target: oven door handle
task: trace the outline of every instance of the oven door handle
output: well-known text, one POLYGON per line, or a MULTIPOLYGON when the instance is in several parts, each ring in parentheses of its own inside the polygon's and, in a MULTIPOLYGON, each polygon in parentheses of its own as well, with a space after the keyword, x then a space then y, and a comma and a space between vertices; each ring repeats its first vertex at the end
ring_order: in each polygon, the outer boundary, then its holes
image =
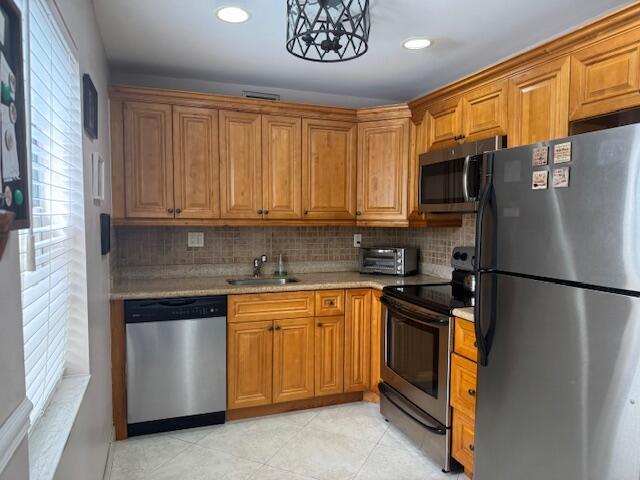
POLYGON ((446 429, 438 425, 430 425, 426 423, 420 419, 416 418, 412 413, 408 411, 404 408, 397 402, 393 399, 389 393, 389 387, 382 382, 379 382, 378 388, 381 394, 394 406, 399 410, 406 415, 412 420, 424 428, 433 433, 440 435, 446 435, 446 429))
POLYGON ((424 315, 420 313, 415 313, 403 308, 396 304, 391 302, 383 296, 379 301, 395 314, 414 322, 432 326, 443 326, 449 324, 449 317, 433 317, 424 315))

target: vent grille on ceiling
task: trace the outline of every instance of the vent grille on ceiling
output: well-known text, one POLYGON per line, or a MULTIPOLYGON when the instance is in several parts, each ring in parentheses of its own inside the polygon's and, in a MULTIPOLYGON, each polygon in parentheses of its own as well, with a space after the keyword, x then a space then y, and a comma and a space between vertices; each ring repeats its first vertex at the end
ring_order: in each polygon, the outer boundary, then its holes
POLYGON ((243 91, 242 93, 244 97, 248 98, 265 100, 278 101, 280 100, 280 95, 276 94, 267 93, 261 92, 247 91, 243 91))

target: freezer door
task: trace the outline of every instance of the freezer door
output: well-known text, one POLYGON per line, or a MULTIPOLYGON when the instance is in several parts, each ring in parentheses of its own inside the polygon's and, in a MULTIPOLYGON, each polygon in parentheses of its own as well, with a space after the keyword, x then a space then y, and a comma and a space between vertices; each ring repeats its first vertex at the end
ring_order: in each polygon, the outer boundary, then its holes
MULTIPOLYGON (((640 164, 640 125, 632 125, 519 148, 498 151, 493 154, 493 194, 484 195, 485 204, 484 233, 495 237, 495 259, 491 257, 489 250, 483 251, 480 268, 572 281, 623 290, 640 291, 640 164), (570 163, 554 164, 554 145, 571 143, 570 163), (569 186, 565 188, 553 188, 554 170, 569 167, 569 186), (532 190, 533 170, 548 172, 548 188, 532 190), (548 166, 532 166, 535 148, 548 149, 548 166), (493 215, 495 224, 490 224, 493 215)), ((490 240, 483 240, 483 249, 490 240)))
MULTIPOLYGON (((495 309, 494 334, 488 352, 488 365, 479 368, 475 449, 475 480, 638 480, 640 476, 640 341, 640 298, 577 288, 504 275, 485 274, 481 295, 482 308, 495 309), (496 286, 495 305, 490 306, 492 285, 496 286)), ((482 328, 485 334, 491 326, 483 323, 482 328)))

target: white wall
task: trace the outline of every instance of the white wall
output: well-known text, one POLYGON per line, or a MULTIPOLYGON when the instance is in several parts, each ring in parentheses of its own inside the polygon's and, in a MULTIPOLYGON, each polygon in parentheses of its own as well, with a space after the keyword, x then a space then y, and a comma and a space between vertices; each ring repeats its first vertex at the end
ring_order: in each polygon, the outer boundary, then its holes
POLYGON ((83 135, 84 174, 85 184, 85 215, 88 314, 89 355, 91 379, 65 450, 55 478, 59 480, 97 480, 102 478, 112 432, 110 357, 109 296, 110 277, 108 256, 102 257, 100 253, 100 236, 99 213, 111 213, 111 185, 107 90, 108 80, 108 67, 91 0, 55 0, 64 21, 78 49, 78 58, 81 74, 89 73, 98 92, 99 100, 99 137, 95 142, 83 135), (90 158, 92 151, 99 151, 106 161, 105 176, 105 200, 102 205, 97 205, 92 201, 90 158))
POLYGON ((242 96, 242 91, 254 91, 281 95, 281 101, 324 105, 350 107, 354 108, 359 107, 378 106, 396 103, 392 100, 321 93, 261 86, 224 83, 198 79, 143 74, 132 72, 114 70, 111 74, 111 84, 133 85, 140 86, 192 91, 227 95, 242 96))

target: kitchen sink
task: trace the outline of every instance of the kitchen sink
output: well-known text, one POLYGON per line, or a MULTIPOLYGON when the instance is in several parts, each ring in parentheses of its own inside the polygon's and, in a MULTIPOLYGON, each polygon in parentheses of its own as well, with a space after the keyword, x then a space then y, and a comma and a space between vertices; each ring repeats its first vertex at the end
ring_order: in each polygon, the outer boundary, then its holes
POLYGON ((285 285, 291 283, 295 283, 300 280, 293 278, 243 278, 241 279, 231 279, 227 280, 228 284, 236 286, 258 286, 285 285))

